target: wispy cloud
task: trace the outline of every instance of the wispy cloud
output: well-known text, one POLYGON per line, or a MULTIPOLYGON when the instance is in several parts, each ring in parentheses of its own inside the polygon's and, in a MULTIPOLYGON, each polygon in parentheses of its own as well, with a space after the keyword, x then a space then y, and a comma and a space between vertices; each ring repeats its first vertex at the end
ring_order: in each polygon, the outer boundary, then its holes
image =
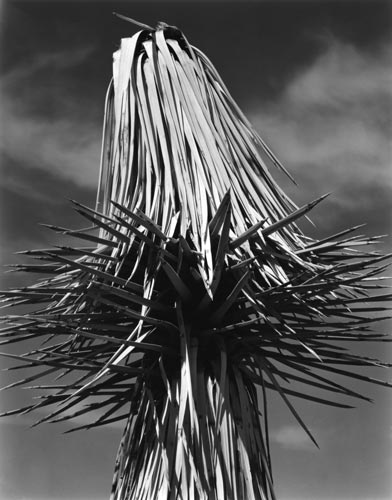
MULTIPOLYGON (((0 150, 1 172, 0 201, 1 205, 0 228, 2 243, 0 251, 0 261, 10 262, 12 252, 32 247, 42 247, 48 242, 56 242, 53 233, 37 229, 37 223, 52 223, 72 227, 75 217, 65 198, 74 198, 88 204, 93 199, 98 180, 103 102, 94 107, 90 105, 96 94, 89 95, 89 88, 85 81, 87 71, 94 60, 94 46, 85 46, 58 51, 39 52, 33 57, 20 59, 0 77, 1 112, 0 119, 0 150)), ((10 275, 4 275, 1 280, 3 286, 15 278, 10 275)))
POLYGON ((388 211, 392 208, 390 202, 390 190, 392 186, 392 173, 391 166, 392 152, 390 138, 392 127, 392 78, 391 65, 392 51, 390 45, 368 52, 360 51, 357 47, 332 39, 326 46, 324 51, 310 66, 294 76, 278 100, 265 106, 256 105, 249 112, 252 120, 262 136, 266 138, 279 157, 300 183, 300 193, 289 188, 296 199, 303 201, 329 191, 334 192, 335 217, 340 218, 345 211, 349 220, 356 212, 367 211, 367 222, 376 226, 380 211, 384 207, 384 226, 388 217, 388 211))
POLYGON ((38 54, 32 59, 21 62, 17 65, 12 67, 2 78, 2 85, 8 86, 12 86, 19 83, 25 83, 34 75, 43 70, 57 71, 66 69, 70 69, 84 62, 88 56, 92 55, 93 49, 92 45, 87 47, 82 47, 76 50, 71 49, 47 52, 38 54))
POLYGON ((284 448, 294 450, 313 451, 317 451, 316 447, 311 441, 309 437, 299 425, 286 425, 279 428, 279 429, 272 433, 271 440, 284 448))
POLYGON ((20 62, 9 70, 1 79, 0 84, 2 116, 0 139, 2 150, 12 159, 30 167, 44 169, 60 177, 71 179, 84 186, 96 186, 98 177, 101 133, 101 124, 94 119, 97 113, 90 110, 89 102, 81 101, 74 83, 79 77, 80 68, 93 53, 93 47, 82 47, 81 49, 42 53, 30 60, 20 62))

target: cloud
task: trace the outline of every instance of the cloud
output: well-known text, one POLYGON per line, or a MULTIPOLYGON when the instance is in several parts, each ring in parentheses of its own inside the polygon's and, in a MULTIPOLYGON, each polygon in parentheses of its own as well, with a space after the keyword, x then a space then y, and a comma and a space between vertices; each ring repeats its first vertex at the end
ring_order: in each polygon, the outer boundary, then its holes
POLYGON ((32 164, 48 170, 62 177, 70 178, 85 186, 97 185, 99 166, 100 140, 98 131, 85 128, 66 118, 54 121, 13 114, 11 110, 5 109, 7 126, 3 139, 6 151, 16 160, 23 162, 27 160, 32 164))
POLYGON ((339 224, 343 212, 348 220, 360 214, 366 221, 356 219, 355 223, 368 222, 371 226, 387 228, 391 206, 390 191, 392 184, 391 158, 392 154, 390 139, 392 128, 392 74, 390 67, 392 52, 390 44, 368 52, 334 39, 329 41, 323 52, 306 68, 294 76, 278 99, 264 106, 253 104, 248 112, 254 125, 297 180, 300 187, 300 192, 288 187, 291 196, 303 202, 332 190, 334 211, 325 216, 330 225, 339 224), (384 211, 382 224, 379 220, 380 211, 384 211))
POLYGON ((80 71, 92 57, 93 47, 77 48, 55 52, 40 53, 31 59, 21 61, 7 72, 0 81, 2 120, 0 139, 2 151, 15 161, 31 167, 44 169, 62 178, 72 179, 83 186, 96 186, 98 177, 101 137, 102 106, 91 107, 85 97, 86 91, 80 71))
POLYGON ((276 443, 285 448, 293 450, 313 451, 317 451, 316 447, 311 441, 309 437, 299 425, 285 425, 280 428, 273 433, 272 432, 271 440, 276 443))
MULTIPOLYGON (((4 264, 25 262, 27 258, 12 256, 13 252, 34 248, 45 248, 55 244, 66 244, 69 239, 37 225, 41 223, 53 224, 71 228, 76 228, 85 225, 85 221, 72 208, 67 198, 76 199, 90 206, 94 206, 95 188, 83 188, 70 178, 60 178, 55 172, 41 168, 36 168, 30 164, 24 164, 14 160, 7 155, 0 155, 1 164, 0 207, 0 231, 2 244, 0 248, 0 264, 4 264)), ((1 287, 10 286, 18 281, 27 280, 25 274, 15 273, 0 275, 1 287)), ((78 244, 78 240, 73 239, 72 244, 78 244)))
POLYGON ((71 69, 76 66, 83 63, 93 52, 93 47, 91 46, 75 49, 60 50, 52 52, 42 53, 29 60, 24 61, 13 67, 2 77, 2 85, 8 87, 12 86, 16 83, 25 83, 34 75, 43 70, 56 71, 67 69, 71 69))
MULTIPOLYGON (((98 177, 101 142, 101 124, 105 82, 91 89, 91 79, 95 79, 90 67, 96 65, 93 45, 54 51, 38 52, 33 57, 27 56, 10 66, 0 79, 1 109, 0 146, 1 177, 0 196, 0 230, 3 243, 0 250, 0 261, 11 262, 15 260, 10 253, 28 248, 46 247, 53 243, 59 243, 59 238, 51 232, 38 227, 38 223, 56 224, 71 227, 83 225, 83 221, 76 217, 66 198, 72 198, 93 206, 98 177), (102 106, 90 106, 96 99, 96 94, 102 91, 102 106)), ((14 274, 1 276, 3 287, 17 280, 14 274)))
POLYGON ((389 47, 383 47, 377 54, 362 52, 356 47, 339 41, 335 39, 329 39, 324 51, 305 72, 297 76, 286 90, 286 97, 298 106, 313 106, 317 109, 324 106, 333 107, 337 110, 341 105, 361 102, 365 99, 369 100, 383 94, 390 96, 391 72, 387 63, 391 56, 389 47))

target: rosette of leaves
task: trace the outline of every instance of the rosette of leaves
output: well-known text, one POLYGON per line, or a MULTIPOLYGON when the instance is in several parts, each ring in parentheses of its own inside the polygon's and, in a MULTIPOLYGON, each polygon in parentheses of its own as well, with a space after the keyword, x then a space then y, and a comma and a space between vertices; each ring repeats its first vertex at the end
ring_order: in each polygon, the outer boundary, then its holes
POLYGON ((100 182, 95 210, 73 201, 76 210, 90 225, 80 231, 51 226, 53 230, 82 240, 85 246, 55 248, 24 252, 41 262, 18 266, 18 270, 46 274, 34 285, 2 293, 4 305, 28 305, 29 313, 6 316, 1 342, 36 344, 27 354, 5 354, 23 363, 12 368, 42 368, 9 387, 55 378, 52 383, 34 386, 45 390, 40 400, 27 407, 11 411, 7 415, 47 408, 47 415, 38 422, 53 422, 91 415, 91 422, 81 428, 91 428, 123 419, 126 424, 115 467, 111 499, 274 499, 268 433, 268 392, 276 390, 308 436, 315 439, 293 406, 293 396, 328 405, 350 407, 349 401, 341 402, 336 396, 367 399, 362 395, 330 379, 331 374, 388 385, 352 370, 354 366, 381 365, 378 361, 350 353, 346 342, 384 340, 383 336, 368 330, 388 296, 375 293, 385 256, 360 249, 377 239, 350 234, 356 227, 320 241, 305 236, 295 223, 322 198, 298 209, 272 179, 267 166, 283 168, 240 111, 208 58, 189 43, 178 29, 161 23, 156 30, 146 26, 132 37, 123 39, 113 61, 113 75, 106 101, 100 182), (310 391, 296 390, 295 381, 310 391))

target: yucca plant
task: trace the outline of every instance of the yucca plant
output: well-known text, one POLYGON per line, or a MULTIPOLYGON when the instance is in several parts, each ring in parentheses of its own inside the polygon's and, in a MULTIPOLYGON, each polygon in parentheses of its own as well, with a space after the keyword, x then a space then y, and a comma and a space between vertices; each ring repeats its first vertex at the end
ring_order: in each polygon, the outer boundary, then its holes
POLYGON ((32 312, 4 317, 3 343, 42 340, 42 344, 24 354, 5 354, 22 362, 14 368, 44 367, 41 371, 8 386, 25 385, 55 375, 54 383, 32 386, 46 390, 37 403, 5 413, 11 415, 52 407, 39 422, 62 421, 90 413, 92 422, 79 428, 91 428, 122 420, 126 422, 116 461, 111 500, 171 499, 273 499, 267 411, 268 391, 277 391, 299 424, 314 442, 312 434, 294 408, 291 397, 304 398, 318 403, 349 408, 335 397, 368 398, 328 378, 335 373, 354 379, 388 385, 351 369, 357 366, 383 366, 379 361, 347 351, 347 342, 384 340, 383 336, 369 330, 389 296, 377 293, 385 256, 360 249, 378 239, 349 235, 356 227, 319 241, 306 237, 295 223, 324 198, 297 209, 271 177, 267 164, 284 169, 241 112, 210 61, 176 28, 162 23, 155 29, 146 26, 133 36, 122 40, 120 49, 114 54, 113 73, 106 100, 100 182, 95 210, 73 201, 74 206, 90 227, 74 230, 51 226, 54 231, 80 239, 88 246, 45 249, 24 252, 42 263, 18 266, 18 270, 50 275, 31 286, 1 293, 6 305, 27 305, 32 312), (295 389, 294 381, 310 388, 310 393, 295 389))

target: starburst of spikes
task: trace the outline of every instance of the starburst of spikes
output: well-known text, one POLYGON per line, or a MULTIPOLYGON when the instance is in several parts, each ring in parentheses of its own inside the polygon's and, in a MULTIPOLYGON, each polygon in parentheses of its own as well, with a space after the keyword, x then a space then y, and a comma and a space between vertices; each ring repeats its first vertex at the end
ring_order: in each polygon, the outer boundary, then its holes
POLYGON ((354 355, 337 345, 337 341, 383 340, 383 336, 368 331, 368 324, 376 319, 361 314, 383 310, 378 301, 388 299, 385 295, 368 297, 366 292, 379 269, 376 265, 386 257, 358 252, 357 244, 369 244, 369 238, 355 237, 308 242, 295 252, 289 251, 274 238, 274 233, 312 209, 313 202, 271 226, 263 221, 237 236, 232 229, 231 199, 228 192, 209 223, 213 272, 211 287, 205 288, 199 255, 190 238, 184 238, 176 229, 169 237, 141 211, 136 214, 116 203, 113 219, 76 203, 77 211, 105 232, 105 237, 94 236, 91 231, 73 231, 51 226, 55 230, 97 243, 97 248, 62 248, 25 252, 46 263, 20 266, 20 270, 50 273, 53 277, 26 288, 2 293, 6 303, 42 306, 32 313, 5 318, 9 325, 2 330, 3 343, 43 338, 43 346, 23 355, 6 354, 23 362, 18 368, 40 366, 46 369, 11 385, 23 385, 57 372, 61 379, 73 371, 74 381, 64 385, 41 386, 55 390, 35 404, 8 413, 23 413, 53 405, 57 408, 39 422, 62 421, 89 413, 97 419, 82 427, 90 428, 127 418, 128 422, 121 445, 114 490, 115 498, 157 498, 157 491, 166 499, 170 489, 196 490, 202 499, 204 492, 214 492, 216 498, 223 492, 229 498, 245 498, 252 493, 255 498, 273 497, 269 457, 266 389, 278 391, 292 413, 314 442, 313 437, 290 401, 291 396, 340 407, 351 407, 332 398, 296 391, 289 382, 301 382, 334 395, 367 398, 329 379, 330 372, 382 384, 388 384, 339 367, 378 364, 375 360, 354 355), (284 269, 285 277, 280 283, 270 269, 284 269))
POLYGON ((146 28, 123 42, 114 59, 114 74, 106 102, 101 182, 96 210, 74 202, 74 208, 91 224, 88 229, 74 230, 51 226, 54 231, 83 240, 89 247, 62 247, 24 252, 40 262, 17 266, 18 270, 48 275, 34 285, 1 293, 4 305, 24 306, 31 312, 7 316, 1 334, 3 344, 41 342, 26 354, 3 354, 23 363, 12 368, 42 368, 8 387, 25 386, 55 376, 54 383, 31 386, 45 391, 37 403, 5 413, 9 415, 46 408, 47 415, 38 422, 53 422, 91 416, 91 422, 78 428, 92 428, 125 419, 126 425, 116 462, 111 499, 274 499, 268 431, 268 392, 276 391, 307 434, 316 441, 296 410, 292 399, 299 398, 333 406, 350 407, 350 399, 367 397, 329 378, 331 373, 386 386, 391 384, 352 370, 358 366, 388 366, 369 357, 352 354, 346 342, 385 341, 389 338, 370 330, 370 325, 381 319, 390 295, 377 293, 386 257, 365 249, 379 239, 352 234, 356 227, 319 241, 304 236, 296 225, 323 197, 301 208, 295 207, 269 176, 264 160, 280 164, 242 115, 209 60, 189 43, 178 29, 161 24, 157 30, 146 28))

